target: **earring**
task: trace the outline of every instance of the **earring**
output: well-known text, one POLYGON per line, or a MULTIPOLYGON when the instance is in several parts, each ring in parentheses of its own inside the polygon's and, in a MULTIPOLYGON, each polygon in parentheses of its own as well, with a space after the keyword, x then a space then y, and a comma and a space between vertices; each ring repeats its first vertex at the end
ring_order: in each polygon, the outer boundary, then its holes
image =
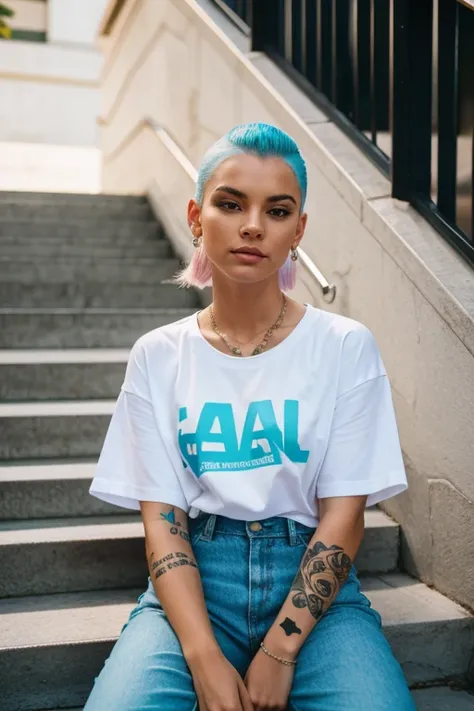
POLYGON ((296 249, 292 249, 291 252, 291 260, 295 262, 296 261, 298 260, 298 254, 296 249))
POLYGON ((196 248, 200 247, 201 243, 201 238, 195 237, 194 237, 192 241, 193 246, 196 248))

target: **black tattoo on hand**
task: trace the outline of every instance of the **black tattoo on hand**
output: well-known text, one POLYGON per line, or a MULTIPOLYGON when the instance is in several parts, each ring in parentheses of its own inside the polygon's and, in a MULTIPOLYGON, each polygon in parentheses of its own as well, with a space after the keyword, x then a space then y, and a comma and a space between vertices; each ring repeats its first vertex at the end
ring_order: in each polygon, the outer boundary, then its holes
POLYGON ((340 546, 333 545, 328 548, 324 543, 318 541, 306 550, 299 570, 293 582, 291 590, 293 594, 292 599, 293 605, 298 608, 308 608, 312 616, 318 620, 330 605, 337 594, 341 585, 346 579, 350 571, 352 564, 351 560, 340 546))
POLYGON ((170 534, 175 535, 179 534, 182 539, 189 542, 190 540, 189 534, 185 531, 179 529, 182 525, 180 522, 176 521, 174 508, 172 508, 171 511, 166 514, 160 512, 160 516, 170 524, 171 524, 170 530, 170 534))
POLYGON ((294 633, 301 634, 301 630, 296 624, 293 620, 287 617, 280 625, 285 632, 287 636, 289 636, 294 633))

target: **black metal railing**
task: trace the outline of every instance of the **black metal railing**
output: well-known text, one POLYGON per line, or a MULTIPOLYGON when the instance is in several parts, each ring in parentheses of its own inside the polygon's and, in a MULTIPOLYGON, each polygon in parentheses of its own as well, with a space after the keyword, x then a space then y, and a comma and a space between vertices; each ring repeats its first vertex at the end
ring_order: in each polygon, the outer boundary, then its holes
POLYGON ((250 34, 250 29, 252 25, 252 13, 253 5, 252 0, 214 0, 214 3, 218 5, 233 22, 243 31, 247 34, 250 34))
POLYGON ((251 33, 253 50, 266 52, 367 154, 392 181, 392 196, 411 202, 450 243, 474 265, 474 82, 471 77, 474 64, 474 0, 286 0, 214 0, 251 33))

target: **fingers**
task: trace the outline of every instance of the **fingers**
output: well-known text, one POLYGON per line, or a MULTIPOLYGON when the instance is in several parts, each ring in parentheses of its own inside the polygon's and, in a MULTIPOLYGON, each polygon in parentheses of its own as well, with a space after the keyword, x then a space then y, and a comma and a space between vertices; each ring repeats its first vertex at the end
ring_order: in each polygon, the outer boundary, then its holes
POLYGON ((198 702, 198 711, 208 711, 208 708, 203 698, 202 694, 196 690, 195 689, 198 702))
POLYGON ((243 680, 239 678, 238 684, 239 688, 239 692, 242 706, 242 711, 254 711, 254 707, 250 699, 248 691, 243 680))

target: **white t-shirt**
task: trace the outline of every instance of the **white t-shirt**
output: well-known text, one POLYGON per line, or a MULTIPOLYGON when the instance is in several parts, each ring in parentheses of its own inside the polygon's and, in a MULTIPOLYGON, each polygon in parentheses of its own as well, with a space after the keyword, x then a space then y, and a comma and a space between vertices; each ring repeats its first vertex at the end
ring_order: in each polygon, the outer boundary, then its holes
POLYGON ((368 328, 354 320, 307 305, 305 314, 291 333, 278 345, 256 356, 238 357, 218 351, 201 335, 196 314, 156 329, 139 338, 131 350, 126 372, 89 493, 111 504, 139 510, 139 500, 162 502, 182 509, 193 519, 202 511, 248 521, 277 516, 288 517, 314 528, 319 522, 317 498, 368 494, 367 507, 404 491, 407 485, 389 382, 376 342, 368 328))

